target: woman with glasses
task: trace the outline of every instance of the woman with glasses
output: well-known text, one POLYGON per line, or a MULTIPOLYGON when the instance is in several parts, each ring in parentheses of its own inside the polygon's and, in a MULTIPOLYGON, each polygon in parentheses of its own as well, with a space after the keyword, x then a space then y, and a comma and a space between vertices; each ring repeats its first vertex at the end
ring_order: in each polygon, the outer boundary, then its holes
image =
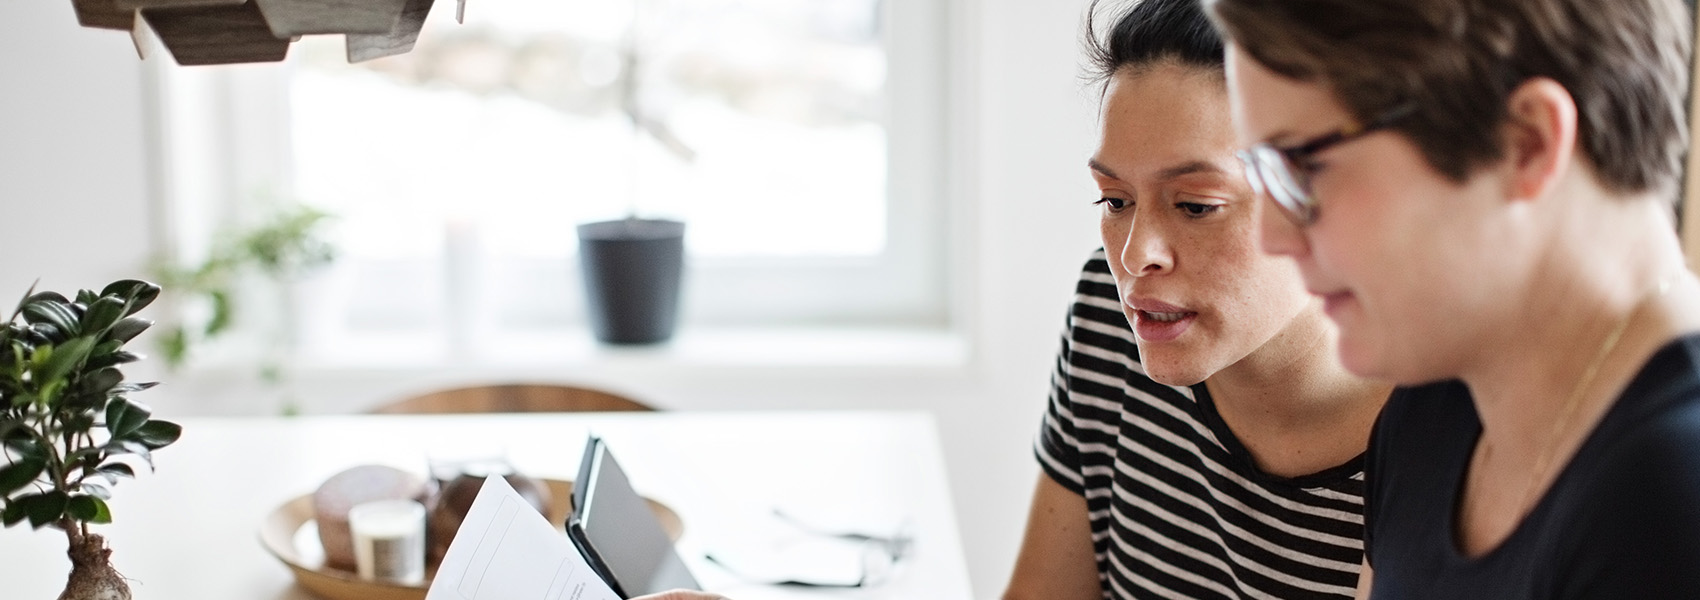
POLYGON ((1220 41, 1196 0, 1147 0, 1131 5, 1088 50, 1094 74, 1102 84, 1101 143, 1087 165, 1100 190, 1102 249, 1086 263, 1068 321, 1036 449, 1041 469, 1020 554, 1004 598, 1056 600, 1118 598, 1350 598, 1361 559, 1362 457, 1375 416, 1392 387, 1354 378, 1336 362, 1332 327, 1288 260, 1263 255, 1256 246, 1260 213, 1275 209, 1255 196, 1236 157, 1220 41))
POLYGON ((1296 259, 1306 285, 1339 328, 1341 361, 1355 373, 1405 384, 1389 401, 1376 426, 1368 457, 1364 596, 1376 598, 1690 598, 1700 594, 1700 335, 1700 288, 1684 263, 1671 216, 1688 139, 1685 113, 1692 17, 1680 0, 1209 0, 1210 11, 1229 36, 1229 89, 1249 178, 1274 201, 1263 219, 1264 249, 1296 259))

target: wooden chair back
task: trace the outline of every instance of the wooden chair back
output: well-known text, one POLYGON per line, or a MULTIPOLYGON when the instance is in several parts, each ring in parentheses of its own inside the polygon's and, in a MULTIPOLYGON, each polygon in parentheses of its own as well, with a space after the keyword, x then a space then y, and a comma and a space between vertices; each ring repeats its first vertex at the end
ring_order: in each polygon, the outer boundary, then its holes
POLYGON ((435 414, 458 413, 536 412, 615 412, 654 411, 653 407, 628 397, 596 389, 560 384, 499 384, 466 387, 432 392, 396 401, 370 410, 371 414, 435 414))

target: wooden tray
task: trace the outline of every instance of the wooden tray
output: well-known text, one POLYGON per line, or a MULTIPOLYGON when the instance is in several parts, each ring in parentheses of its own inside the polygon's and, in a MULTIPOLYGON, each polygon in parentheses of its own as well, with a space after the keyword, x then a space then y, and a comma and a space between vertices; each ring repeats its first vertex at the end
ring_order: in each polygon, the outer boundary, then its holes
MULTIPOLYGON (((261 543, 274 556, 289 568, 300 586, 328 600, 424 600, 430 581, 414 585, 363 580, 353 572, 325 566, 322 549, 319 543, 311 494, 292 499, 280 506, 267 516, 259 531, 261 543)), ((563 529, 565 519, 570 510, 572 481, 542 479, 550 491, 551 501, 545 516, 557 529, 563 529)), ((677 541, 683 530, 681 518, 672 509, 651 499, 644 498, 670 538, 677 541)), ((428 565, 433 572, 436 565, 428 565)))

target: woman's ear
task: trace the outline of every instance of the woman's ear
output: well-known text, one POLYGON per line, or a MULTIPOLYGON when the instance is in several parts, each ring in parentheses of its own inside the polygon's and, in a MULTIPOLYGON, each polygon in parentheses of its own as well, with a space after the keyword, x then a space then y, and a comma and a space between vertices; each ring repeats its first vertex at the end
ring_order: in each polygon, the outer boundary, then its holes
POLYGON ((1573 98, 1565 87, 1551 79, 1539 76, 1523 82, 1511 94, 1507 102, 1508 113, 1503 132, 1504 163, 1509 171, 1506 193, 1508 199, 1528 201, 1545 197, 1565 175, 1575 151, 1577 124, 1577 109, 1573 98))

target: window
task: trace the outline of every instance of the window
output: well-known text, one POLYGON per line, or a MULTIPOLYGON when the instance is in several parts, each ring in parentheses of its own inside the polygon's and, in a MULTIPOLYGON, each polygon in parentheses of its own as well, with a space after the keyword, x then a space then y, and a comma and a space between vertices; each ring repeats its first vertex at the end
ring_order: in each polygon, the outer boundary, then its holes
POLYGON ((469 323, 493 336, 574 331, 583 321, 574 226, 633 214, 686 221, 687 269, 681 317, 682 326, 815 325, 943 325, 946 319, 943 256, 945 56, 944 0, 885 2, 878 0, 504 0, 469 3, 464 25, 453 23, 454 2, 437 2, 412 53, 347 65, 340 36, 309 36, 297 42, 284 65, 160 70, 168 195, 174 201, 176 238, 190 256, 219 223, 242 219, 258 196, 287 195, 334 213, 341 258, 311 302, 317 328, 333 335, 437 338, 469 323))

